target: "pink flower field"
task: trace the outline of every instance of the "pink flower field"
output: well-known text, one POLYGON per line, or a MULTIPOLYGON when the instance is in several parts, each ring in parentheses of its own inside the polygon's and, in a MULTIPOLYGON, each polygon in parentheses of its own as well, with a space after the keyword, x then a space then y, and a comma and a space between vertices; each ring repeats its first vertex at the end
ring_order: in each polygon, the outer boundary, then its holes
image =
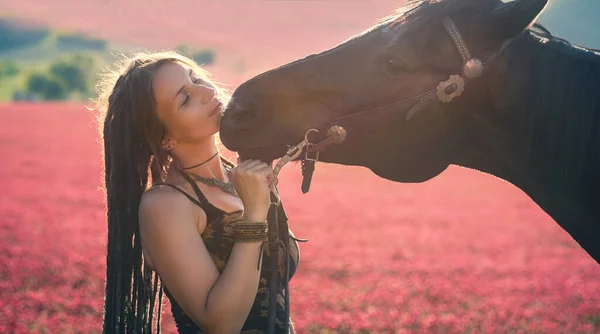
MULTIPOLYGON (((300 333, 600 333, 600 267, 547 215, 517 188, 496 178, 454 166, 435 179, 422 184, 397 184, 379 178, 364 168, 317 165, 311 191, 304 196, 300 191, 300 165, 287 166, 281 175, 280 188, 294 234, 311 240, 301 246, 300 267, 291 282, 292 316, 300 333)), ((101 149, 94 119, 83 106, 71 104, 0 105, 0 190, 0 333, 101 333, 107 232, 101 176, 102 167, 101 149)), ((175 332, 169 305, 165 297, 163 330, 166 334, 175 332)))

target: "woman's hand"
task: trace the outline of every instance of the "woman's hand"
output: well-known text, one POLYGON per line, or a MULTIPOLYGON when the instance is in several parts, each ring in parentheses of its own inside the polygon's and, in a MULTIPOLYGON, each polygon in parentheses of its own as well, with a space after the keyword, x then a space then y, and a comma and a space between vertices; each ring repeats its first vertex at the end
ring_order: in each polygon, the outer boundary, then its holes
POLYGON ((265 163, 258 160, 246 160, 241 162, 230 171, 229 177, 244 206, 244 217, 249 220, 260 221, 266 220, 271 201, 270 198, 270 184, 273 179, 273 169, 265 163))

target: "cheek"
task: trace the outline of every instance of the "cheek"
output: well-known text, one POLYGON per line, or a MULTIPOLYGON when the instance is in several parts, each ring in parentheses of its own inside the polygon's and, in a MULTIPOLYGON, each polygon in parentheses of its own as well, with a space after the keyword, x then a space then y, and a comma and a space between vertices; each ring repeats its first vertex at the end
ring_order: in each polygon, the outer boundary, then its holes
POLYGON ((200 111, 197 112, 191 113, 180 119, 180 128, 183 135, 188 138, 193 139, 202 139, 206 137, 215 133, 218 129, 218 117, 209 117, 200 111))

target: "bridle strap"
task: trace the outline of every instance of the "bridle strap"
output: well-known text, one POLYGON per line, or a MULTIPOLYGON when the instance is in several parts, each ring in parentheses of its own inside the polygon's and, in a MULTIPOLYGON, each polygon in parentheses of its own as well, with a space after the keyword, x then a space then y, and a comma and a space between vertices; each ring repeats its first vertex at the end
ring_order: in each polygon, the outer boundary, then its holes
POLYGON ((439 83, 438 86, 415 96, 400 100, 386 106, 366 111, 340 116, 328 125, 338 125, 343 126, 347 131, 349 135, 356 136, 369 132, 378 125, 392 123, 394 119, 398 118, 397 114, 403 114, 397 110, 408 110, 404 117, 405 120, 409 120, 436 99, 443 103, 448 103, 463 93, 465 86, 468 81, 481 76, 485 70, 489 68, 490 64, 504 52, 515 38, 508 39, 504 41, 498 50, 491 55, 482 63, 478 58, 473 57, 463 38, 454 22, 448 17, 442 18, 442 25, 451 38, 460 56, 463 63, 460 74, 456 74, 450 75, 448 79, 439 83), (380 117, 390 115, 386 118, 380 117), (406 104, 411 105, 406 108, 406 104))
POLYGON ((396 101, 387 105, 364 111, 340 116, 335 119, 328 127, 328 128, 334 125, 340 126, 346 129, 352 129, 353 135, 371 132, 372 129, 381 125, 382 119, 387 123, 393 122, 395 119, 399 119, 403 116, 397 110, 405 110, 414 106, 422 102, 429 97, 433 91, 428 91, 411 97, 396 101))
POLYGON ((452 20, 448 17, 444 17, 441 21, 442 24, 450 36, 460 55, 462 59, 463 65, 467 62, 472 59, 471 53, 465 43, 463 38, 458 29, 452 20))
MULTIPOLYGON (((483 63, 478 59, 473 57, 457 27, 449 17, 443 17, 442 25, 451 38, 461 58, 463 64, 461 73, 450 75, 448 79, 439 83, 436 87, 415 96, 396 101, 381 107, 356 113, 348 114, 337 117, 325 127, 328 132, 326 137, 319 142, 312 144, 308 143, 305 135, 304 145, 298 144, 291 149, 296 148, 300 151, 305 151, 305 157, 302 162, 303 172, 302 190, 305 194, 309 189, 314 169, 314 164, 318 159, 321 150, 332 144, 343 142, 349 132, 354 137, 359 137, 364 134, 371 132, 383 124, 394 123, 397 119, 411 120, 414 116, 436 100, 444 103, 448 103, 463 93, 467 82, 482 75, 484 71, 489 68, 491 63, 506 50, 514 38, 503 41, 499 49, 487 58, 483 63), (308 159, 309 153, 315 153, 313 158, 308 159), (408 111, 403 114, 400 110, 408 111)), ((301 152, 295 152, 294 158, 287 157, 286 163, 297 158, 301 152)))

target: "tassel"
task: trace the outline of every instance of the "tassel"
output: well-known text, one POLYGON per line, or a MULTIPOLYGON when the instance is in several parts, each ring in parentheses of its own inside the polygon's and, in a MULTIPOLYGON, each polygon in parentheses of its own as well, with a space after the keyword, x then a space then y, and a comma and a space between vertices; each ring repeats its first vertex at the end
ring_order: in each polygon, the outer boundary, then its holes
POLYGON ((303 179, 301 189, 304 194, 305 194, 309 191, 315 166, 315 161, 311 160, 302 160, 302 171, 303 179))

